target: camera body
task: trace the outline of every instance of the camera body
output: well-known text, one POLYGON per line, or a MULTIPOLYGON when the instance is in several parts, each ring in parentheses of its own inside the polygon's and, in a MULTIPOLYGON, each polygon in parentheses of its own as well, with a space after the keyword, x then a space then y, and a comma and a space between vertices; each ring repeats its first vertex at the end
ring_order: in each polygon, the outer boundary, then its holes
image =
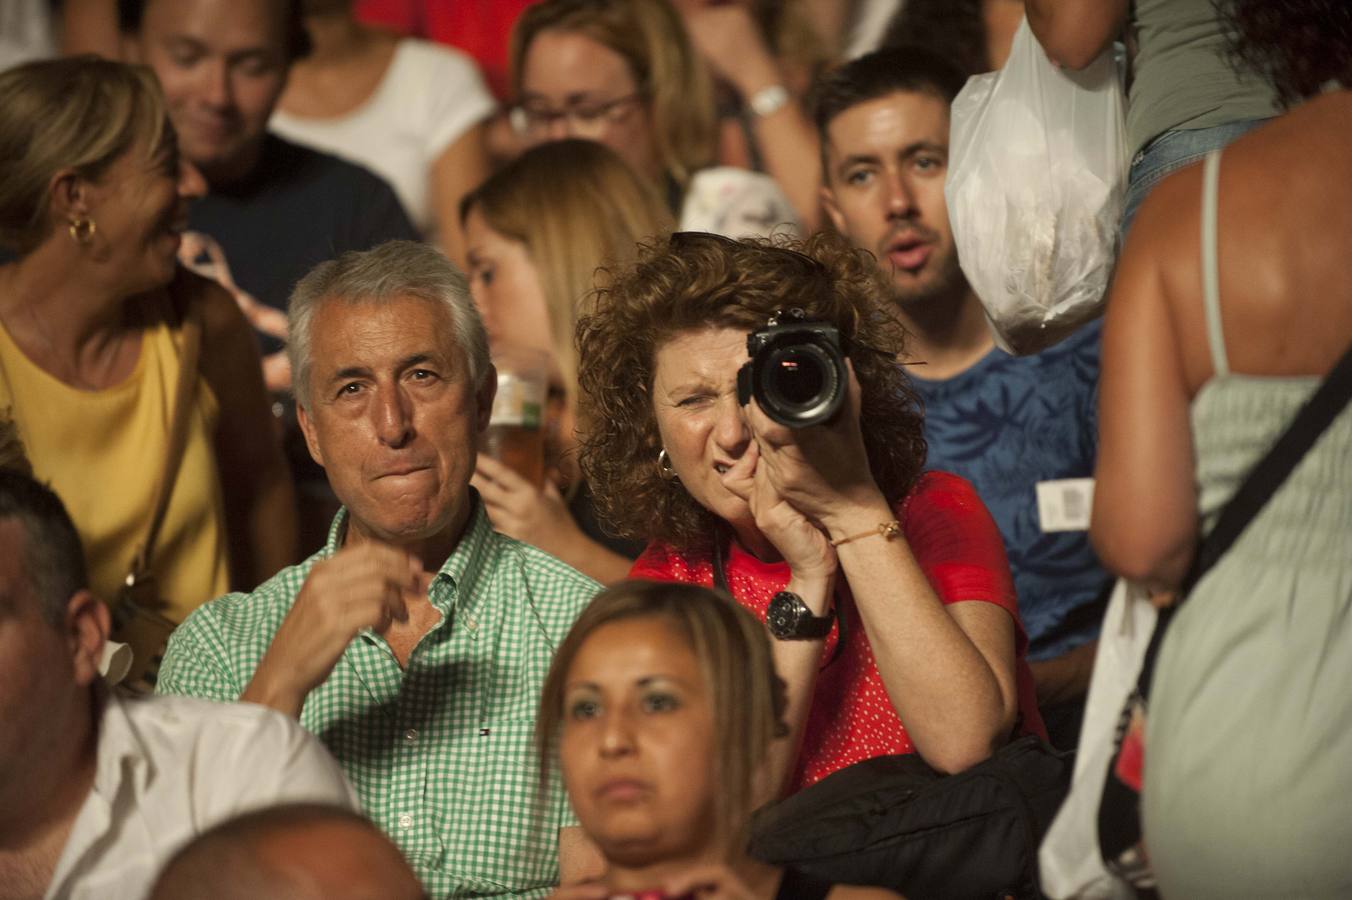
POLYGON ((796 308, 772 317, 766 327, 747 335, 748 362, 739 369, 737 377, 738 404, 747 405, 753 396, 769 418, 787 427, 802 428, 829 421, 838 413, 846 397, 848 381, 844 343, 837 328, 824 322, 808 320, 802 310, 796 308))

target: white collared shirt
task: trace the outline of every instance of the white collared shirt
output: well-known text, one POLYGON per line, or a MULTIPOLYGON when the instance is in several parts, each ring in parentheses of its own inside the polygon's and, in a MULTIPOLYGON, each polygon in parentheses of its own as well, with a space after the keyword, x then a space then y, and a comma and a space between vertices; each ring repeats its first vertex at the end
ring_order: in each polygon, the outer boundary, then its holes
POLYGON ((317 802, 357 810, 356 799, 339 768, 320 742, 287 716, 254 704, 224 704, 184 697, 135 698, 114 692, 106 696, 100 720, 95 780, 58 861, 45 900, 140 900, 148 894, 160 869, 182 844, 213 825, 251 810, 282 803, 317 802))

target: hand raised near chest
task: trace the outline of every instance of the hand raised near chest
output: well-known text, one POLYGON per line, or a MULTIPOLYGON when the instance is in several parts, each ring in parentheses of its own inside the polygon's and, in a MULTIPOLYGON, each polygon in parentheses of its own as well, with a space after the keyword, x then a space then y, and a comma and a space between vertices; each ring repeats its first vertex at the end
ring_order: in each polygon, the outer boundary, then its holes
POLYGON ((426 595, 432 579, 415 556, 403 550, 374 542, 346 548, 314 566, 240 700, 260 703, 296 717, 308 693, 326 680, 351 640, 366 627, 382 633, 395 621, 406 621, 408 614, 407 601, 426 595))

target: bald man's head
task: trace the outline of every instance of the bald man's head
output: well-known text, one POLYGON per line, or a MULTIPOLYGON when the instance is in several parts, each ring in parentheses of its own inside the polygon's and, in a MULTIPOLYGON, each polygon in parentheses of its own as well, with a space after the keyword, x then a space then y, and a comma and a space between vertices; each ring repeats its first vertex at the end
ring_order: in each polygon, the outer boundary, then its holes
POLYGON ((162 871, 150 900, 380 900, 422 900, 427 895, 395 845, 364 817, 336 807, 313 805, 288 805, 252 812, 209 829, 179 851, 162 871))

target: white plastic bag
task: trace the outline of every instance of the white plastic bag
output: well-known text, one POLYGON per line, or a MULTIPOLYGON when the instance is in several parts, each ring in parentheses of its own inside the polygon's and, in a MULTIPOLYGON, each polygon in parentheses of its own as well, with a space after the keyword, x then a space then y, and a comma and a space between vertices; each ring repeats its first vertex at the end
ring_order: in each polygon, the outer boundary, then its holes
POLYGON ((1099 806, 1115 746, 1116 727, 1128 696, 1135 687, 1158 614, 1144 589, 1119 578, 1105 613, 1088 692, 1070 790, 1044 838, 1039 854, 1040 884, 1044 894, 1056 900, 1134 900, 1135 891, 1105 867, 1100 851, 1097 825, 1099 806))
POLYGON ((1053 344, 1100 313, 1114 265, 1117 235, 1128 171, 1123 96, 1118 68, 1110 50, 1080 73, 1058 69, 1049 60, 1025 21, 1016 33, 1006 66, 1000 71, 971 77, 952 105, 949 167, 945 194, 962 270, 982 303, 1000 347, 1014 354, 1034 353, 1053 344))

